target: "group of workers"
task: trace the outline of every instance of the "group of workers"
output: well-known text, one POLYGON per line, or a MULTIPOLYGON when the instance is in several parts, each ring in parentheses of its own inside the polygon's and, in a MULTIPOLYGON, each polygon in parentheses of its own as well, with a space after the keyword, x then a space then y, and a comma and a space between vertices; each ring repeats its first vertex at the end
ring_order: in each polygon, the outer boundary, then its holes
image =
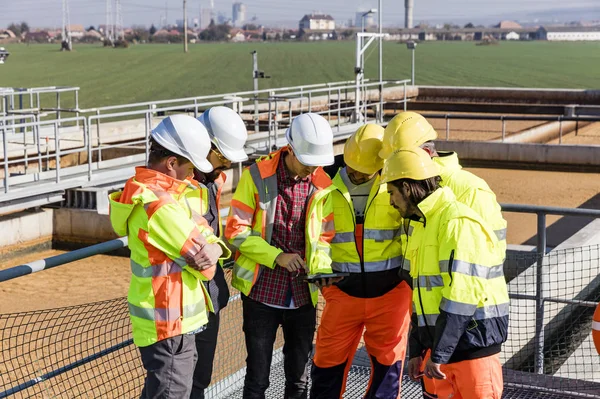
POLYGON ((499 351, 507 336, 509 300, 503 270, 506 247, 506 225, 493 192, 483 180, 461 168, 456 153, 436 151, 434 141, 438 134, 422 115, 410 111, 397 114, 385 127, 365 123, 347 140, 341 160, 334 157, 332 129, 327 119, 310 112, 294 117, 286 133, 288 145, 252 163, 242 173, 230 203, 230 212, 223 230, 219 215, 221 191, 230 164, 248 161, 244 148, 248 131, 239 115, 227 107, 212 107, 196 119, 186 115, 169 115, 152 131, 148 166, 138 168, 122 192, 110 194, 111 222, 117 234, 129 236, 132 272, 128 300, 134 340, 147 373, 141 398, 202 398, 210 382, 219 328, 219 312, 228 304, 229 292, 220 261, 234 256, 232 286, 242 293, 243 328, 247 354, 243 399, 265 398, 277 329, 282 326, 284 341, 285 398, 308 398, 308 370, 311 374, 310 398, 341 399, 354 355, 362 339, 371 362, 371 376, 364 398, 399 399, 407 347, 409 377, 421 381, 424 398, 500 399, 503 385, 499 351), (314 347, 319 290, 325 301, 314 347), (314 349, 312 368, 308 367, 314 349))

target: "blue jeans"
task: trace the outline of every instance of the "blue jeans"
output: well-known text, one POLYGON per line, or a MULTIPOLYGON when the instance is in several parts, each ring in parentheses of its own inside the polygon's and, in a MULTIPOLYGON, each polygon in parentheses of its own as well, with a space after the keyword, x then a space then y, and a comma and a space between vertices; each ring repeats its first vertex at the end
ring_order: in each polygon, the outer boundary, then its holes
POLYGON ((278 327, 282 326, 285 341, 283 349, 285 379, 286 379, 284 399, 307 399, 307 366, 312 347, 316 323, 316 309, 311 303, 296 309, 281 309, 273 308, 242 295, 243 307, 243 326, 247 351, 247 369, 243 393, 243 399, 264 399, 266 391, 269 386, 269 377, 274 343, 278 327))

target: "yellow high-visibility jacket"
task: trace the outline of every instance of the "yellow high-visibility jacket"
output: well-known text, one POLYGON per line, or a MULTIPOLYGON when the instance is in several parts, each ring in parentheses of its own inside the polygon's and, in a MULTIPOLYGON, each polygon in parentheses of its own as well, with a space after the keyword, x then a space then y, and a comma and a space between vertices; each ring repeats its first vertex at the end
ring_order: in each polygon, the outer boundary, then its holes
POLYGON ((412 234, 408 237, 406 261, 410 262, 411 275, 413 279, 413 326, 409 340, 411 358, 421 355, 428 349, 432 350, 431 361, 444 364, 483 357, 498 353, 507 336, 509 305, 509 299, 503 271, 503 256, 498 250, 498 241, 494 232, 475 211, 458 201, 450 188, 444 187, 435 191, 418 205, 425 218, 418 221, 410 220, 410 224, 413 228, 412 234))
MULTIPOLYGON (((263 267, 275 268, 275 258, 283 251, 271 245, 271 241, 277 201, 277 167, 282 154, 290 150, 285 147, 260 159, 243 172, 230 205, 230 213, 226 222, 225 237, 236 249, 232 285, 247 296, 258 278, 260 272, 263 267)), ((313 172, 311 180, 312 184, 307 207, 305 232, 306 240, 306 261, 310 274, 321 273, 331 273, 330 243, 334 235, 332 200, 330 194, 334 187, 330 179, 320 166, 313 172)), ((313 305, 316 305, 318 298, 318 288, 313 284, 309 284, 313 305)))
POLYGON ((230 257, 230 252, 223 243, 211 233, 200 213, 207 205, 207 193, 189 181, 181 181, 145 167, 137 167, 135 176, 127 181, 124 190, 110 194, 110 218, 114 231, 121 236, 127 235, 131 252, 131 277, 128 300, 134 343, 141 347, 148 346, 167 338, 195 331, 207 323, 207 307, 213 309, 208 295, 201 281, 210 279, 214 273, 214 268, 201 273, 189 267, 183 258, 200 252, 204 243, 219 243, 223 249, 223 258, 230 257))
POLYGON ((438 152, 439 156, 432 158, 439 168, 442 181, 440 185, 450 187, 455 195, 458 201, 468 206, 476 212, 494 231, 498 239, 500 252, 506 253, 506 240, 507 224, 501 213, 501 208, 497 201, 495 194, 484 180, 473 174, 463 169, 455 152, 438 152))
POLYGON ((352 296, 367 298, 382 296, 400 283, 403 279, 398 275, 402 264, 402 228, 400 215, 397 210, 390 205, 390 196, 387 191, 387 184, 379 184, 380 176, 376 176, 367 201, 364 219, 362 237, 362 257, 359 253, 355 232, 357 224, 352 199, 339 171, 333 179, 336 190, 332 193, 334 214, 335 235, 331 244, 332 270, 352 273, 336 285, 343 291, 352 296))

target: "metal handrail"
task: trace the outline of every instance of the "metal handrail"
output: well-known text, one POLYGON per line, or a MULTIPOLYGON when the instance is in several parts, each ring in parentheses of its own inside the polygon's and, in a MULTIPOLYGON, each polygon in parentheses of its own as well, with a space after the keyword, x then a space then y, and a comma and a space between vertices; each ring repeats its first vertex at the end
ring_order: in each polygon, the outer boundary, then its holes
MULTIPOLYGON (((0 271, 0 282, 6 281, 66 264, 92 256, 105 253, 124 248, 128 243, 127 236, 44 259, 13 267, 0 271)), ((537 372, 543 372, 543 349, 544 345, 543 326, 544 305, 546 301, 551 302, 575 304, 588 307, 595 305, 593 302, 576 300, 562 300, 554 298, 545 298, 541 276, 543 254, 538 259, 537 269, 538 277, 536 296, 517 294, 511 294, 512 299, 536 300, 536 368, 537 372), (537 326, 541 320, 542 330, 537 326)), ((0 393, 0 397, 5 397, 24 390, 39 383, 119 350, 133 344, 133 340, 129 339, 122 342, 61 367, 34 379, 29 380, 8 389, 0 393)), ((501 204, 502 210, 506 212, 531 213, 544 216, 548 214, 571 216, 583 216, 600 218, 600 210, 590 209, 550 207, 520 204, 501 204)), ((545 223, 542 230, 539 230, 542 225, 538 223, 538 243, 542 240, 545 244, 545 223), (540 239, 541 234, 544 238, 540 239)))

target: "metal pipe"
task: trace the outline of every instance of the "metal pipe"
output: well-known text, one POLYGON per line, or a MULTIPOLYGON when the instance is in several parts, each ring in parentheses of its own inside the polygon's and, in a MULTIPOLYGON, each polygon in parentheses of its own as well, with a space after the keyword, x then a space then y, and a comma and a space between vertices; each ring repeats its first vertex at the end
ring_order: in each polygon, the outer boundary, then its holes
POLYGON ((506 141, 505 140, 506 129, 505 131, 506 123, 504 118, 502 115, 501 119, 502 129, 502 142, 506 141))
POLYGON ((8 154, 8 147, 7 132, 5 127, 4 126, 2 130, 3 142, 3 149, 4 157, 3 161, 4 165, 4 192, 7 193, 9 192, 9 177, 8 154))
POLYGON ((446 139, 448 142, 449 138, 450 128, 450 123, 449 114, 447 114, 446 117, 446 139))
POLYGON ((355 96, 354 100, 355 104, 355 114, 354 121, 358 123, 360 119, 359 115, 360 111, 360 80, 362 76, 361 53, 361 46, 362 36, 358 34, 356 45, 356 53, 355 84, 355 96))
POLYGON ((537 212, 537 256, 536 281, 536 318, 535 323, 536 333, 535 337, 536 353, 534 360, 534 367, 537 374, 544 374, 544 326, 545 286, 544 260, 546 248, 546 214, 542 212, 537 212))
POLYGON ((55 143, 55 159, 56 183, 60 183, 60 131, 58 125, 58 121, 54 123, 55 143))
POLYGON ((584 217, 591 217, 600 218, 600 210, 579 208, 568 208, 532 205, 520 204, 510 204, 500 203, 503 212, 533 213, 537 214, 541 212, 547 215, 577 216, 584 217))
POLYGON ((403 87, 404 92, 403 97, 403 102, 404 110, 406 113, 407 109, 407 87, 406 82, 404 82, 403 87))
POLYGON ((0 270, 0 282, 7 281, 19 277, 59 266, 86 258, 92 256, 105 253, 126 247, 128 244, 128 237, 122 237, 117 239, 90 246, 40 260, 12 267, 4 270, 0 270))
POLYGON ((559 127, 559 144, 562 144, 562 137, 563 129, 562 120, 561 116, 558 117, 559 127))
POLYGON ((340 131, 341 119, 341 90, 339 87, 338 89, 337 97, 338 101, 337 107, 338 109, 337 122, 337 129, 338 133, 340 131))

